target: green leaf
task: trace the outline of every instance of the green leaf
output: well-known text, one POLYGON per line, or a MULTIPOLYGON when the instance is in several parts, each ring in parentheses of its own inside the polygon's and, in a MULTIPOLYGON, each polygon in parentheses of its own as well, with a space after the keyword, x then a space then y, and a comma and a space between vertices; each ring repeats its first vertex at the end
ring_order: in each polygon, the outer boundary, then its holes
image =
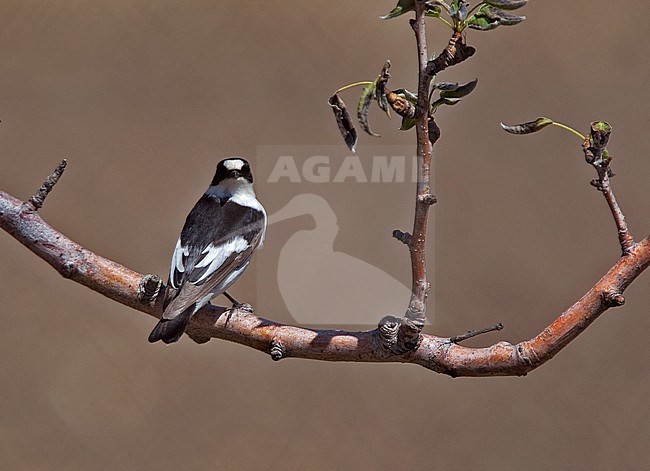
POLYGON ((513 134, 528 134, 536 132, 552 124, 553 124, 553 120, 545 117, 540 117, 533 121, 519 124, 511 125, 507 125, 501 122, 501 127, 507 132, 513 134))
POLYGON ((436 110, 439 106, 445 105, 449 105, 451 106, 456 105, 459 101, 460 103, 460 98, 442 98, 442 97, 432 103, 431 108, 432 112, 436 110))
POLYGON ((389 119, 391 117, 390 110, 390 106, 386 96, 385 93, 381 93, 378 91, 375 93, 375 97, 378 103, 378 105, 386 114, 389 119))
POLYGON ((596 149, 601 151, 605 148, 607 144, 612 131, 612 127, 607 122, 601 121, 591 122, 590 135, 590 145, 596 149))
POLYGON ((481 30, 490 30, 502 25, 507 26, 515 25, 523 21, 526 17, 510 14, 505 11, 490 5, 485 5, 466 21, 469 28, 481 30))
POLYGON ((440 16, 442 12, 442 8, 439 6, 436 5, 432 6, 427 6, 425 9, 425 16, 434 17, 440 17, 440 16))
POLYGON ((590 133, 588 140, 588 146, 584 150, 587 162, 597 167, 608 166, 612 159, 612 157, 606 147, 612 131, 612 127, 607 123, 603 121, 591 122, 590 133))
POLYGON ((456 90, 459 86, 458 82, 454 83, 448 82, 439 82, 433 84, 433 88, 435 89, 442 90, 456 90))
POLYGON ((474 80, 463 85, 457 86, 453 89, 448 89, 440 91, 440 98, 461 98, 466 96, 470 94, 475 88, 478 82, 478 78, 474 80))
POLYGON ((474 29, 484 31, 492 30, 500 26, 498 20, 494 20, 486 17, 479 14, 480 12, 471 17, 468 21, 468 27, 474 29))
POLYGON ((501 25, 508 26, 516 25, 520 23, 527 18, 523 16, 514 15, 498 9, 494 9, 492 13, 497 16, 501 25))
POLYGON ((610 126, 607 122, 601 121, 591 122, 591 129, 594 131, 598 132, 611 133, 612 129, 611 124, 610 126))
POLYGON ((528 3, 528 0, 484 0, 484 3, 488 4, 494 7, 504 10, 514 10, 520 8, 524 6, 528 3))
MULTIPOLYGON (((385 20, 394 18, 415 10, 415 0, 399 0, 397 5, 392 11, 385 15, 380 17, 380 19, 385 20)), ((441 6, 435 5, 430 6, 425 6, 425 16, 434 17, 440 17, 442 10, 441 6)))
POLYGON ((369 106, 375 95, 377 81, 376 81, 364 87, 364 88, 360 97, 357 113, 358 119, 361 126, 364 131, 369 134, 373 136, 379 136, 379 135, 371 131, 368 121, 368 114, 369 106))
POLYGON ((357 134, 351 117, 343 100, 336 93, 329 98, 328 102, 334 113, 339 130, 345 141, 349 149, 354 153, 357 140, 357 134))
POLYGON ((454 0, 450 5, 449 15, 456 21, 461 22, 465 21, 468 13, 468 9, 469 3, 461 0, 454 0))
POLYGON ((380 19, 384 20, 391 19, 406 13, 415 9, 415 0, 399 0, 397 4, 393 10, 384 16, 380 16, 380 19))
POLYGON ((414 118, 403 117, 401 125, 400 130, 408 130, 414 127, 416 123, 416 119, 414 118))

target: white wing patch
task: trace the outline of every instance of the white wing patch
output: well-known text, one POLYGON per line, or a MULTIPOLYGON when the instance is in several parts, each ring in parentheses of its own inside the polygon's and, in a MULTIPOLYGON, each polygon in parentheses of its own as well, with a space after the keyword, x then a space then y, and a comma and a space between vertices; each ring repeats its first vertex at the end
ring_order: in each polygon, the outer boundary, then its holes
POLYGON ((179 237, 171 260, 170 274, 171 273, 170 279, 170 283, 174 289, 179 287, 175 286, 173 273, 176 271, 181 273, 185 271, 185 267, 183 263, 183 258, 189 256, 189 250, 187 247, 181 246, 181 241, 179 237))
POLYGON ((238 236, 225 243, 215 247, 211 242, 202 253, 204 254, 195 267, 198 268, 208 267, 205 273, 193 283, 200 283, 209 278, 212 274, 218 270, 228 257, 235 253, 240 253, 246 250, 249 246, 248 242, 242 236, 238 236))
POLYGON ((243 272, 247 267, 250 261, 248 261, 238 269, 229 274, 218 287, 218 293, 222 293, 228 289, 229 289, 232 284, 240 277, 243 272))
POLYGON ((192 315, 194 314, 204 306, 213 298, 215 293, 211 292, 210 293, 203 297, 199 299, 196 303, 193 314, 192 315))

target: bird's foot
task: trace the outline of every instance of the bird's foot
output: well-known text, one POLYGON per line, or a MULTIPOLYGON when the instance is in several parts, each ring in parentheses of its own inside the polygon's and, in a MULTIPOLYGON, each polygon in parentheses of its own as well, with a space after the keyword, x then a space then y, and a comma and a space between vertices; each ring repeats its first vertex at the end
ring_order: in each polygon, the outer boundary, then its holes
POLYGON ((236 310, 240 310, 249 312, 253 312, 253 309, 251 305, 247 303, 241 303, 231 296, 226 292, 223 292, 224 296, 227 297, 232 304, 231 311, 236 310))
POLYGON ((248 303, 238 303, 233 305, 231 309, 234 310, 246 312, 251 313, 253 313, 254 310, 252 305, 248 303))

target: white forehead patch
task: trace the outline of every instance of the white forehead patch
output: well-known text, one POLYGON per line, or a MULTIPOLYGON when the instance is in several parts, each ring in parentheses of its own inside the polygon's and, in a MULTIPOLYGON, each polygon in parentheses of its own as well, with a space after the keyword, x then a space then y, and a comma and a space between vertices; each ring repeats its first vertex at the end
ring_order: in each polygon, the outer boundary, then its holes
POLYGON ((242 169, 244 165, 244 161, 240 159, 236 158, 232 158, 234 159, 228 159, 223 162, 224 166, 227 170, 240 170, 242 169))

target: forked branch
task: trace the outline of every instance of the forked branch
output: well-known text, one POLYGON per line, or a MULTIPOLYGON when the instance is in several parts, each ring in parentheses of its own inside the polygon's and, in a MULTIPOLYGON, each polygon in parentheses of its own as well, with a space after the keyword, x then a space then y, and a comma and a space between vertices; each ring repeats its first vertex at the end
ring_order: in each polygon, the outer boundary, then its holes
MULTIPOLYGON (((389 343, 395 336, 391 329, 405 329, 396 318, 384 319, 380 327, 372 331, 354 332, 308 329, 277 323, 254 315, 248 305, 235 310, 208 305, 194 316, 187 331, 188 335, 197 342, 204 342, 212 338, 224 339, 263 351, 276 360, 289 357, 331 361, 415 363, 434 371, 454 376, 524 375, 547 361, 581 333, 608 308, 624 304, 623 292, 650 264, 650 236, 632 245, 627 255, 621 258, 592 289, 534 338, 514 345, 502 341, 486 348, 468 348, 455 344, 463 338, 443 338, 420 333, 411 338, 417 339, 417 344, 399 354, 389 343)), ((155 295, 163 290, 156 275, 143 275, 85 249, 51 227, 34 211, 30 211, 23 202, 0 190, 0 226, 34 253, 46 261, 62 275, 123 304, 157 318, 162 315, 161 296, 155 295)))

